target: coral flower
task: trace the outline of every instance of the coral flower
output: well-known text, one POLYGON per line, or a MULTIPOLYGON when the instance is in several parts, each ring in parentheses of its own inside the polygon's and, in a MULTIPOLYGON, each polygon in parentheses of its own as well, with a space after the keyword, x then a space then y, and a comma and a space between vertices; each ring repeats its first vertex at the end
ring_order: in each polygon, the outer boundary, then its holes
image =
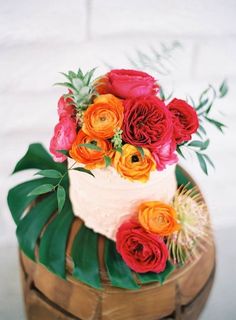
POLYGON ((101 168, 105 167, 105 161, 104 156, 112 156, 113 151, 112 150, 112 146, 110 142, 106 140, 91 137, 86 134, 81 130, 78 133, 69 153, 71 157, 75 160, 80 163, 85 164, 85 168, 90 169, 101 168))
POLYGON ((85 133, 90 136, 99 138, 106 139, 113 137, 116 130, 121 128, 123 121, 123 105, 121 100, 110 94, 100 95, 94 100, 94 104, 90 105, 84 114, 83 122, 83 126, 82 128, 85 133))
POLYGON ((150 172, 156 170, 156 166, 155 161, 152 156, 148 149, 143 148, 144 155, 141 155, 140 151, 136 147, 129 144, 125 144, 122 148, 122 153, 117 151, 114 157, 113 165, 120 175, 132 181, 146 182, 149 178, 150 172))
POLYGON ((138 217, 139 222, 147 231, 158 234, 160 236, 167 236, 178 230, 179 230, 180 226, 177 221, 177 216, 176 212, 173 207, 169 205, 159 201, 151 201, 143 203, 139 206, 138 217))

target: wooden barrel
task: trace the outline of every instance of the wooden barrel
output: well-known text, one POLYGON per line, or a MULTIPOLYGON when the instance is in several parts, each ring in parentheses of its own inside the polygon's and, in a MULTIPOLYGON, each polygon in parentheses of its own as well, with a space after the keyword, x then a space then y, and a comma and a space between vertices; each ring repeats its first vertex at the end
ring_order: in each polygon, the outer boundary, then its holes
MULTIPOLYGON (((102 285, 102 290, 99 290, 83 283, 72 276, 73 264, 71 258, 71 252, 73 240, 84 221, 76 218, 73 223, 68 240, 66 253, 67 259, 67 276, 66 280, 59 277, 50 271, 44 266, 37 261, 32 261, 20 250, 20 262, 26 314, 28 320, 79 319, 84 320, 146 320, 169 319, 185 319, 192 320, 197 319, 206 302, 213 282, 215 266, 215 249, 212 235, 209 236, 209 240, 205 249, 194 261, 181 268, 176 269, 165 282, 162 286, 158 282, 144 285, 138 290, 132 290, 124 289, 112 286, 107 275, 104 260, 104 247, 105 237, 99 234, 98 243, 99 269, 102 285)), ((195 184, 190 176, 189 180, 195 184)))

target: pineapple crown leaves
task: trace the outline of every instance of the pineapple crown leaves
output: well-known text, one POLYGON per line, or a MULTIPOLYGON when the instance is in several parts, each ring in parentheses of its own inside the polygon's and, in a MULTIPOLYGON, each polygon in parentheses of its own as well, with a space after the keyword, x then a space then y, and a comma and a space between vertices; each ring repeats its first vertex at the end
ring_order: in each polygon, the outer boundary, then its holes
POLYGON ((97 95, 96 89, 95 86, 95 81, 92 81, 93 76, 96 69, 96 68, 91 69, 91 70, 84 74, 80 68, 77 73, 73 71, 68 71, 68 73, 63 73, 61 72, 62 75, 66 77, 67 81, 65 82, 57 83, 54 85, 59 85, 68 88, 69 92, 70 93, 63 95, 67 98, 71 98, 72 102, 72 103, 75 107, 77 112, 81 113, 82 111, 86 110, 88 106, 91 102, 92 98, 97 95))
POLYGON ((190 151, 195 153, 196 156, 201 168, 205 174, 208 174, 208 165, 214 168, 214 164, 206 153, 208 147, 210 142, 207 135, 207 131, 205 128, 205 124, 207 123, 213 126, 217 129, 222 133, 224 133, 225 124, 213 118, 211 114, 212 108, 217 99, 221 99, 227 95, 228 91, 228 85, 225 79, 221 84, 218 89, 210 85, 202 92, 197 102, 195 102, 192 98, 188 96, 187 99, 190 103, 195 109, 197 113, 199 121, 199 128, 196 134, 198 136, 197 140, 193 140, 189 142, 185 142, 177 147, 177 151, 179 155, 185 158, 184 151, 186 148, 190 151))

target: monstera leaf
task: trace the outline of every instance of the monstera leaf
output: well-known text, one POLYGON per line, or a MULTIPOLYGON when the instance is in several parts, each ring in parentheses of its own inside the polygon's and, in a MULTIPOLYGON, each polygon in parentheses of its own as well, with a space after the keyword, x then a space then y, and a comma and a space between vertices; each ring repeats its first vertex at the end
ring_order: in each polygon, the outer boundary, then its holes
MULTIPOLYGON (((57 197, 56 192, 49 192, 35 202, 37 195, 28 195, 33 189, 44 184, 51 184, 53 178, 47 177, 43 177, 28 181, 20 184, 9 191, 8 196, 8 204, 13 218, 17 227, 16 232, 20 247, 26 256, 41 263, 52 272, 62 278, 66 278, 66 251, 68 239, 72 225, 76 218, 73 213, 68 194, 69 184, 68 178, 63 180, 63 186, 66 191, 66 199, 65 204, 59 214, 57 207, 57 197), (34 254, 38 251, 38 257, 34 254), (35 250, 38 245, 39 250, 35 250)), ((73 262, 73 270, 72 274, 74 278, 88 285, 98 289, 102 289, 102 283, 100 278, 98 250, 98 241, 101 236, 85 226, 83 224, 73 240, 71 254, 71 258, 73 262)), ((143 285, 156 282, 163 283, 168 276, 173 271, 174 267, 168 261, 165 271, 159 274, 153 273, 139 274, 132 271, 124 262, 116 249, 115 242, 105 238, 104 261, 108 277, 112 286, 133 290, 137 290, 143 285)), ((30 145, 26 154, 17 164, 13 173, 28 169, 47 170, 51 174, 56 170, 63 175, 67 169, 65 164, 61 164, 55 163, 51 157, 41 144, 36 143, 30 145)), ((177 167, 176 172, 178 184, 183 185, 193 186, 193 183, 189 185, 189 179, 181 168, 177 167)))

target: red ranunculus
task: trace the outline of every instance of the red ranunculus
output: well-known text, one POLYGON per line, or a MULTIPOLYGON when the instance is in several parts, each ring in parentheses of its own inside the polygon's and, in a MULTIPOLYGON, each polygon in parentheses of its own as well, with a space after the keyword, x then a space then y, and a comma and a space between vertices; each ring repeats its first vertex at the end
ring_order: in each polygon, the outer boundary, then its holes
POLYGON ((158 98, 154 96, 147 96, 143 97, 129 99, 124 101, 124 111, 123 134, 122 136, 124 141, 130 144, 137 146, 149 148, 151 150, 155 149, 163 145, 168 142, 171 138, 173 133, 173 128, 172 117, 170 112, 163 102, 158 98))
POLYGON ((70 118, 75 116, 75 107, 71 104, 72 100, 63 96, 62 95, 58 102, 58 114, 60 119, 66 117, 66 118, 70 118))
POLYGON ((156 168, 160 171, 165 169, 166 167, 166 165, 170 165, 174 164, 178 162, 178 158, 175 152, 176 150, 176 143, 172 140, 170 140, 170 141, 163 145, 164 146, 159 147, 154 150, 152 150, 152 154, 155 160, 156 164, 156 168))
POLYGON ((174 128, 173 136, 177 144, 181 144, 183 142, 188 141, 191 139, 191 135, 196 132, 199 126, 199 123, 197 114, 194 108, 189 105, 186 101, 179 99, 173 99, 168 105, 168 107, 171 113, 172 113, 174 128))
POLYGON ((76 123, 74 119, 62 117, 54 129, 54 135, 51 140, 50 143, 50 152, 52 153, 54 161, 58 162, 62 162, 66 160, 66 156, 56 150, 69 150, 71 147, 76 137, 76 123))
POLYGON ((123 223, 119 228, 116 235, 116 246, 117 250, 121 255, 126 264, 133 270, 140 273, 153 272, 159 273, 165 270, 166 266, 166 262, 168 258, 168 250, 163 240, 160 236, 148 232, 144 229, 134 220, 130 220, 123 223))
POLYGON ((147 95, 155 95, 157 91, 158 87, 154 78, 148 74, 144 72, 133 70, 127 70, 123 69, 117 70, 113 69, 98 81, 97 90, 100 94, 110 93, 120 98, 124 98, 124 99, 142 96, 147 95))

